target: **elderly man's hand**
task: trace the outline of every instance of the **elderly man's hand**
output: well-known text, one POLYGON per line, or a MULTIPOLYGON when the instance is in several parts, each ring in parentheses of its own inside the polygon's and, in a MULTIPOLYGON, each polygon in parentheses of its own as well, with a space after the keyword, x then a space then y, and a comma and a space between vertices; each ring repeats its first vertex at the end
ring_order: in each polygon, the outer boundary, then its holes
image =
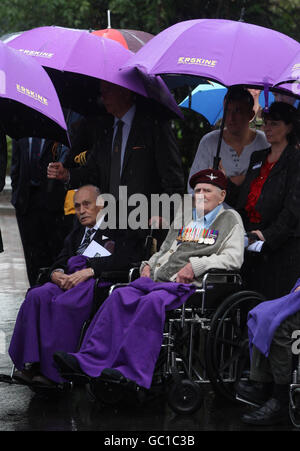
POLYGON ((62 283, 60 287, 64 290, 68 290, 76 286, 80 283, 85 281, 92 277, 94 274, 93 270, 91 268, 88 268, 80 270, 72 274, 67 276, 67 277, 62 283))
POLYGON ((165 218, 158 216, 152 216, 149 220, 149 226, 154 229, 168 229, 170 226, 168 222, 165 218))
POLYGON ((146 264, 148 265, 145 265, 141 273, 141 277, 146 277, 150 278, 150 273, 151 269, 150 265, 146 264))
POLYGON ((60 271, 54 271, 51 276, 51 281, 55 284, 60 288, 61 288, 63 283, 68 277, 64 272, 60 271))
POLYGON ((252 234, 256 234, 258 236, 259 240, 264 241, 265 241, 265 239, 261 231, 259 230, 255 230, 251 231, 252 234))
POLYGON ((64 182, 68 181, 69 177, 69 170, 65 168, 61 162, 56 162, 54 163, 49 163, 47 170, 47 177, 50 179, 55 179, 60 180, 64 182))
POLYGON ((191 263, 189 263, 183 267, 177 274, 176 281, 178 283, 190 283, 194 280, 195 276, 195 275, 193 271, 191 263))

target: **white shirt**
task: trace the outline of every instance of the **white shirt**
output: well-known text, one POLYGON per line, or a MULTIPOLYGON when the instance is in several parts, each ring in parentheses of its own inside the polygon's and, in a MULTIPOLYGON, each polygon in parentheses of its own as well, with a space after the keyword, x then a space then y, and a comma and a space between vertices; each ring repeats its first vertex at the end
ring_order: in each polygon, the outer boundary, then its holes
MULTIPOLYGON (((220 157, 227 176, 228 177, 245 174, 249 166, 251 154, 255 151, 265 149, 271 147, 262 131, 256 130, 256 136, 252 142, 244 147, 242 152, 239 156, 237 152, 222 139, 220 153, 220 157)), ((219 140, 220 130, 215 130, 203 136, 200 142, 191 168, 188 181, 193 174, 204 169, 213 168, 213 162, 216 155, 219 140)), ((188 182, 188 192, 191 193, 193 192, 188 182)))

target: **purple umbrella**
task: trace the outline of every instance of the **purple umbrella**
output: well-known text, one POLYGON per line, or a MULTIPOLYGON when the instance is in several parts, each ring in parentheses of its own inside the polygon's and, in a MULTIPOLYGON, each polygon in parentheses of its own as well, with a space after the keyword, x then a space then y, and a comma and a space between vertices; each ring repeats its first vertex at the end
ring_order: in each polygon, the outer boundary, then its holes
POLYGON ((154 37, 131 58, 123 68, 136 68, 149 74, 184 74, 198 76, 213 80, 227 86, 239 84, 262 87, 267 84, 270 88, 300 50, 300 44, 291 38, 274 30, 242 22, 217 19, 201 19, 181 22, 166 29, 154 37))
POLYGON ((275 81, 275 85, 280 88, 290 90, 292 94, 300 96, 300 48, 293 60, 291 60, 287 67, 283 71, 280 75, 275 81))
MULTIPOLYGON (((136 69, 143 74, 168 76, 172 74, 178 74, 182 79, 182 85, 186 82, 186 77, 196 76, 220 83, 228 87, 234 85, 245 85, 256 88, 264 88, 266 97, 266 105, 268 105, 268 92, 282 72, 294 59, 300 48, 300 44, 288 36, 273 30, 242 22, 217 19, 197 19, 178 23, 166 29, 154 37, 131 58, 122 68, 126 74, 136 69)), ((218 168, 219 154, 222 136, 221 132, 214 167, 218 168)), ((226 104, 222 124, 223 131, 226 110, 226 104)))
POLYGON ((26 57, 9 47, 0 41, 0 119, 7 134, 16 139, 27 136, 34 136, 55 139, 68 143, 65 120, 57 94, 53 85, 48 75, 42 67, 34 61, 26 57))
POLYGON ((36 28, 25 32, 8 43, 8 45, 33 58, 46 68, 57 90, 63 105, 79 112, 94 112, 99 110, 99 100, 97 96, 99 92, 99 79, 104 80, 125 87, 145 97, 151 97, 164 103, 166 96, 169 102, 166 106, 180 115, 182 115, 174 99, 163 82, 157 82, 164 91, 156 94, 156 85, 151 92, 140 76, 136 73, 124 74, 119 71, 120 66, 124 65, 134 53, 126 49, 116 41, 96 36, 86 31, 53 26, 36 28))

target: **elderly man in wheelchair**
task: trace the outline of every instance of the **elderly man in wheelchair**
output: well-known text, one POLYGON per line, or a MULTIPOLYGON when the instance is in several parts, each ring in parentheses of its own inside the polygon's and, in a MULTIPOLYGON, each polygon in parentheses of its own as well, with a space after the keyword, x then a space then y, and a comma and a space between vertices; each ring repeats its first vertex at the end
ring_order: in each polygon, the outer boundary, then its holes
POLYGON ((237 399, 257 407, 251 411, 246 413, 242 416, 243 423, 261 426, 285 423, 288 418, 288 412, 293 425, 299 428, 300 388, 300 360, 299 356, 300 316, 300 279, 298 279, 291 292, 280 298, 263 302, 252 309, 248 315, 248 325, 249 343, 251 351, 251 363, 249 379, 240 381, 236 386, 237 399))
MULTIPOLYGON (((104 216, 100 193, 97 187, 90 185, 85 185, 77 190, 74 197, 75 210, 78 222, 66 239, 62 250, 50 269, 48 267, 45 275, 46 283, 37 285, 28 291, 19 311, 9 349, 9 354, 15 366, 12 375, 13 380, 28 385, 32 388, 45 387, 56 389, 59 384, 63 385, 65 381, 61 378, 54 365, 52 356, 58 347, 71 351, 78 349, 78 343, 84 322, 88 320, 93 304, 95 288, 95 279, 99 278, 104 271, 113 270, 129 270, 132 265, 143 257, 144 238, 129 230, 102 230, 101 226, 104 216)), ((106 284, 102 283, 103 291, 106 284)))
POLYGON ((241 281, 238 271, 243 262, 244 248, 244 228, 239 214, 234 210, 224 208, 222 204, 226 195, 226 178, 221 171, 208 169, 199 172, 191 177, 190 184, 194 191, 195 204, 193 210, 193 217, 180 228, 174 226, 176 217, 160 250, 140 266, 140 278, 125 286, 116 286, 95 315, 85 335, 79 351, 71 354, 58 349, 54 356, 54 360, 62 376, 70 381, 85 380, 98 395, 115 387, 130 387, 138 390, 149 389, 154 382, 157 367, 163 353, 162 378, 172 379, 170 405, 179 413, 189 413, 199 407, 201 397, 199 387, 200 383, 209 381, 220 387, 225 396, 232 398, 232 388, 226 389, 227 381, 231 386, 243 373, 237 359, 248 348, 244 330, 246 313, 262 299, 257 293, 239 292, 241 281), (202 345, 198 335, 203 330, 206 336, 206 353, 204 371, 209 373, 209 377, 200 373, 202 365, 198 355, 202 345), (220 281, 222 286, 221 292, 217 289, 220 281), (165 334, 165 321, 169 330, 165 334), (201 203, 203 210, 199 215, 201 203))

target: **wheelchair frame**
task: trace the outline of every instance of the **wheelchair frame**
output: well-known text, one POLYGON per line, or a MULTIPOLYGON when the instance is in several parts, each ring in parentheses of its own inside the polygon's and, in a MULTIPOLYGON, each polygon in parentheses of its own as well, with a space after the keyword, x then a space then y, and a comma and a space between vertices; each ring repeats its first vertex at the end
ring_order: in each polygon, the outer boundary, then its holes
MULTIPOLYGON (((187 414, 194 412, 201 406, 203 399, 201 385, 211 383, 215 391, 231 401, 236 402, 235 398, 234 383, 249 370, 239 363, 241 357, 246 367, 249 360, 246 320, 248 311, 264 299, 260 294, 250 291, 237 291, 242 285, 241 275, 235 271, 228 271, 212 270, 204 275, 202 285, 185 304, 178 309, 169 312, 166 319, 166 330, 163 336, 161 351, 153 378, 153 385, 162 384, 166 389, 167 399, 170 406, 176 413, 187 414), (213 287, 210 279, 212 275, 215 280, 213 284, 221 283, 234 287, 234 292, 218 303, 217 309, 210 307, 209 292, 213 287), (194 348, 196 342, 205 354, 199 358, 194 348), (205 346, 201 343, 204 337, 205 346), (178 333, 182 337, 178 341, 178 333)), ((117 394, 114 399, 113 384, 100 378, 98 382, 94 381, 89 386, 89 390, 97 399, 106 403, 113 403, 118 401, 120 397, 120 387, 116 388, 117 394), (111 393, 111 401, 105 390, 105 386, 111 393), (97 384, 103 385, 103 391, 97 384)), ((114 290, 127 285, 127 283, 117 283, 110 288, 109 295, 114 290)), ((136 268, 130 271, 129 277, 131 282, 136 268)), ((136 387, 136 391, 140 391, 141 387, 136 387)))

